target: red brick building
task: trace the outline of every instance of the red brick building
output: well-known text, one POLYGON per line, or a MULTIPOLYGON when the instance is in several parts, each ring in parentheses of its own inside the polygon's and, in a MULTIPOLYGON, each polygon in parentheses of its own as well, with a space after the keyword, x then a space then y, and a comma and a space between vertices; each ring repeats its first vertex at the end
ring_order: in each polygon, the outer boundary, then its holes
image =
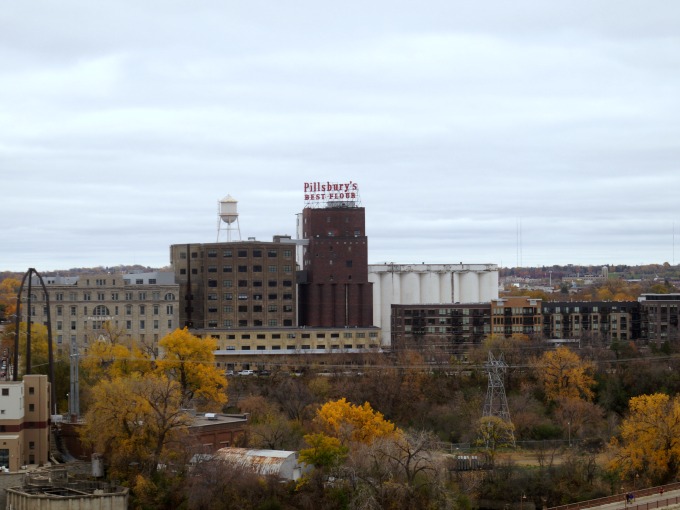
POLYGON ((323 208, 304 208, 302 215, 302 236, 309 241, 304 250, 302 271, 299 276, 299 325, 311 327, 370 327, 373 323, 372 285, 368 280, 368 243, 365 228, 365 209, 352 202, 328 202, 323 208))

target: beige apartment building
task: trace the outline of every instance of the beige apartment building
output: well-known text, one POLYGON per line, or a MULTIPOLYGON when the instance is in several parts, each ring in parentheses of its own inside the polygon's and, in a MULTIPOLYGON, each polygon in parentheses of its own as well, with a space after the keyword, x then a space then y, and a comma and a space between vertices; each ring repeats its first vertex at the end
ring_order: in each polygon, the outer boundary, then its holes
POLYGON ((22 381, 0 381, 0 467, 16 472, 26 465, 43 465, 48 461, 49 447, 49 435, 50 385, 46 375, 25 375, 22 381))
MULTIPOLYGON (((147 273, 113 274, 109 273, 91 274, 74 277, 42 277, 49 294, 50 312, 55 350, 69 352, 69 345, 75 343, 85 353, 89 343, 112 334, 120 339, 131 338, 156 351, 159 340, 179 327, 179 285, 175 283, 174 274, 170 272, 151 272, 147 273), (109 326, 108 331, 103 328, 106 322, 109 326)), ((36 281, 32 287, 31 317, 33 322, 47 324, 47 304, 43 290, 36 281)))

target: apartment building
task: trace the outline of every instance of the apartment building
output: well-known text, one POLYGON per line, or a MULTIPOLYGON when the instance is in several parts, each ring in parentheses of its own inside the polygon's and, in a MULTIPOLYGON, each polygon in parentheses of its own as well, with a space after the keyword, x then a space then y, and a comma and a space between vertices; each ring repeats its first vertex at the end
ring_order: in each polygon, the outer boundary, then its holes
POLYGON ((511 336, 515 334, 533 335, 540 334, 542 330, 543 319, 541 306, 542 300, 525 297, 513 297, 515 296, 490 300, 492 319, 492 333, 498 335, 511 336))
POLYGON ((179 320, 182 327, 199 330, 209 330, 292 327, 296 324, 296 276, 295 245, 289 236, 275 236, 273 242, 260 242, 256 240, 201 244, 177 244, 170 247, 171 264, 178 284, 181 301, 179 320))
POLYGON ((0 466, 11 471, 17 471, 26 465, 43 465, 48 462, 49 447, 50 385, 46 375, 25 375, 22 381, 0 381, 0 466))
POLYGON ((676 341, 680 340, 680 334, 678 329, 679 321, 680 294, 675 293, 673 294, 644 294, 637 300, 640 307, 641 323, 641 336, 649 343, 659 344, 668 341, 676 341))
POLYGON ((636 302, 620 301, 602 301, 598 302, 543 302, 543 333, 546 338, 579 338, 587 340, 610 342, 635 340, 641 338, 641 327, 639 307, 636 302))
POLYGON ((483 339, 491 333, 491 309, 488 303, 466 304, 454 304, 418 305, 392 305, 391 344, 394 349, 411 349, 426 352, 438 351, 453 354, 458 354, 468 349, 471 345, 481 343, 483 339))
MULTIPOLYGON (((179 326, 179 285, 175 283, 173 272, 150 272, 149 273, 115 274, 108 273, 90 274, 74 277, 43 277, 49 298, 53 335, 57 351, 67 349, 66 345, 74 343, 87 350, 87 345, 103 336, 113 335, 119 338, 133 338, 150 347, 156 349, 158 341, 179 326), (105 322, 109 327, 108 332, 103 331, 105 322)), ((32 287, 31 317, 33 322, 47 324, 47 309, 46 296, 36 280, 32 287)))

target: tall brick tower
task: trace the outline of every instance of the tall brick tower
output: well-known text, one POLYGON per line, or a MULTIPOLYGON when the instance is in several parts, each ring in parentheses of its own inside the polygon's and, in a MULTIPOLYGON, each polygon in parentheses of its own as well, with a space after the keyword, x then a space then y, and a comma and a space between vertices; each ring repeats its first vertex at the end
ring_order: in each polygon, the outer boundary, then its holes
POLYGON ((367 238, 365 230, 365 209, 355 201, 329 200, 320 207, 306 207, 303 211, 299 230, 308 243, 303 252, 302 269, 299 276, 299 325, 312 327, 369 327, 373 325, 372 308, 372 284, 368 282, 367 238))

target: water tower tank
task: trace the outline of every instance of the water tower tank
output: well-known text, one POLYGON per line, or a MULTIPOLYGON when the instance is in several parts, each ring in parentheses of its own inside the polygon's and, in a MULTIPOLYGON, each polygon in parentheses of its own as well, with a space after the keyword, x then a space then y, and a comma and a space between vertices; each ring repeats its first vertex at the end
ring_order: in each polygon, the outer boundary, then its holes
POLYGON ((228 195, 219 201, 219 215, 222 221, 228 224, 232 224, 234 222, 238 219, 237 204, 237 200, 228 195))

